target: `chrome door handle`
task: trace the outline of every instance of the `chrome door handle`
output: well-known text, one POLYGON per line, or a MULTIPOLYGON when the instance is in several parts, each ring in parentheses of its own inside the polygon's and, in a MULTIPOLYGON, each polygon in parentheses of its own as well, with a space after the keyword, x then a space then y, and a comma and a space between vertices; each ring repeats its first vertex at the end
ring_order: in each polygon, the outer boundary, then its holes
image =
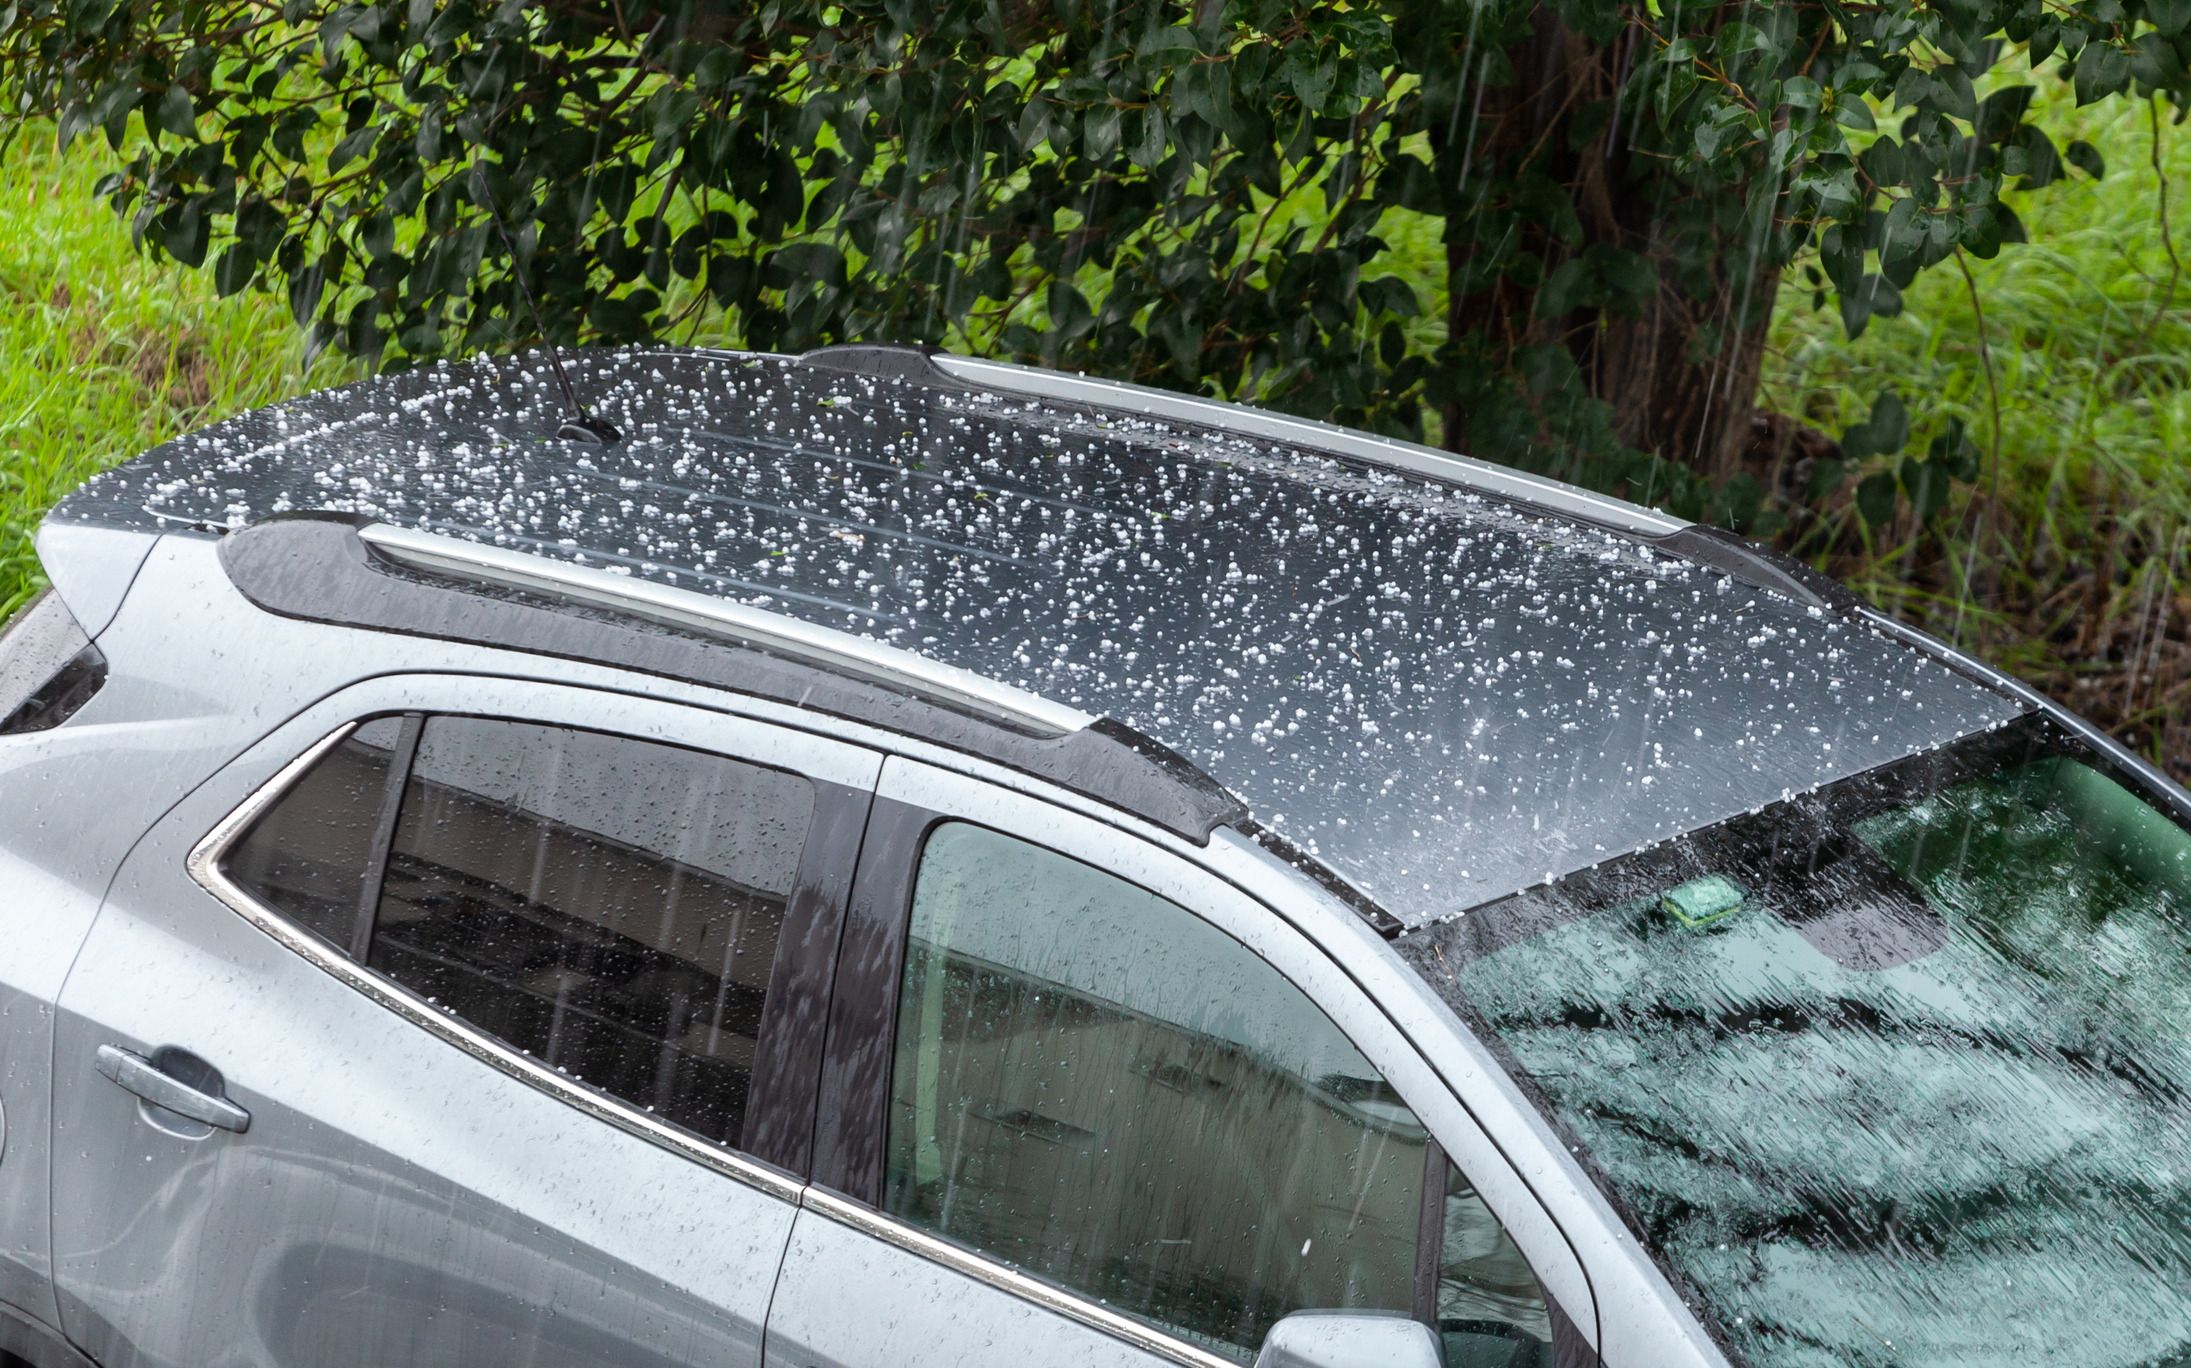
POLYGON ((250 1124, 250 1113, 226 1099, 194 1088, 162 1071, 150 1059, 113 1045, 100 1045, 96 1053, 96 1066, 99 1072, 125 1090, 146 1101, 205 1124, 238 1133, 246 1132, 250 1124))

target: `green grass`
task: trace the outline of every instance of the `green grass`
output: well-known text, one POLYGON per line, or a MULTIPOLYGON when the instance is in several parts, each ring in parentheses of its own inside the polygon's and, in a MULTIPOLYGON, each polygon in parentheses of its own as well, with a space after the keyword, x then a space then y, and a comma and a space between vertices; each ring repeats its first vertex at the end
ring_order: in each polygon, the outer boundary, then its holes
MULTIPOLYGON (((210 273, 153 265, 133 251, 126 229, 90 191, 106 166, 99 154, 56 157, 45 125, 24 126, 0 159, 0 621, 29 598, 44 582, 30 539, 48 506, 93 473, 210 421, 301 391, 301 341, 278 301, 261 296, 215 300, 210 273)), ((334 361, 322 359, 310 379, 315 386, 348 377, 334 361)))
MULTIPOLYGON (((2184 645, 2191 609, 2183 584, 2191 504, 2191 281, 2177 274, 2160 231, 2161 198, 2148 105, 2122 100, 2076 110, 2065 86, 2043 77, 2045 119, 2059 144, 2083 136, 2103 151, 2108 175, 2011 197, 2032 238, 1962 272, 1952 260, 1921 276, 1898 318, 1877 320, 1851 344, 1831 304, 1814 314, 1806 284, 1787 284, 1773 330, 1762 401, 1835 434, 1864 416, 1881 389, 1896 388, 1913 414, 1911 450, 1919 455, 1952 416, 1962 418, 1988 465, 1925 530, 1904 515, 1884 528, 1867 528, 1843 489, 1824 517, 1789 541, 1876 603, 1976 651, 2098 720, 2181 775, 2191 775, 2191 653, 2184 645), (1998 404, 1998 471, 1992 468, 1998 404)), ((2191 249, 2191 127, 2173 128, 2159 124, 2178 254, 2191 249)))

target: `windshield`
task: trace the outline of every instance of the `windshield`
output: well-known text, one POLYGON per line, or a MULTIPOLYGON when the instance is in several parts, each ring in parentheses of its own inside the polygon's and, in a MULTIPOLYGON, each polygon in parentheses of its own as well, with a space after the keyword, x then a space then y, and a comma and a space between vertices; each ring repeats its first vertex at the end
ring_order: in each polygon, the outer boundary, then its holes
POLYGON ((2060 1361, 2090 1368, 2184 1362, 2191 1336, 2191 835, 2138 796, 2136 782, 2046 720, 2034 717, 1525 892, 1404 937, 1401 953, 1500 1049, 1692 1304, 1708 1310, 1727 1346, 1754 1365, 2004 1365, 2060 1361))

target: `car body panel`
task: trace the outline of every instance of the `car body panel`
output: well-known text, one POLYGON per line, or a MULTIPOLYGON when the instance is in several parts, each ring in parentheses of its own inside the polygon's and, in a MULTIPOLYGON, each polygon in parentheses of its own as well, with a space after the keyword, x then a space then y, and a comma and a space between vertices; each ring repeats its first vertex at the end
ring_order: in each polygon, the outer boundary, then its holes
POLYGON ((311 706, 191 794, 131 853, 62 996, 55 1055, 55 1250, 64 1329, 105 1365, 459 1363, 518 1354, 535 1363, 755 1363, 768 1297, 794 1211, 795 1180, 755 1183, 598 1120, 429 1033, 261 931, 187 875, 187 856, 211 828, 319 738, 354 717, 401 708, 497 715, 611 729, 797 768, 819 779, 871 788, 878 762, 870 752, 713 713, 590 691, 461 676, 383 676, 311 706), (169 1134, 90 1065, 103 1043, 142 1053, 181 1045, 222 1070, 229 1098, 251 1114, 246 1133, 169 1134))
POLYGON ((140 530, 49 519, 41 523, 35 541, 38 557, 56 590, 87 635, 95 640, 114 619, 138 572, 160 535, 156 530, 140 530))
POLYGON ((1163 1368, 1178 1362, 1012 1294, 941 1261, 918 1255, 810 1208, 799 1213, 785 1257, 767 1339, 765 1368, 945 1368, 984 1363, 1026 1365, 1032 1368, 1163 1368))

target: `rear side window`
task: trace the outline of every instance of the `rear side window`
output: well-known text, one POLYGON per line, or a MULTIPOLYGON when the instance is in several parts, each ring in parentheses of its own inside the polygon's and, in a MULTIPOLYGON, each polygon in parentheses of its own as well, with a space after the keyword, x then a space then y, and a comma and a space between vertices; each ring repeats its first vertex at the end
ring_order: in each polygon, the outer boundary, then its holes
POLYGON ((979 827, 949 823, 931 835, 918 872, 897 1031, 883 1206, 903 1219, 1078 1292, 1223 1356, 1249 1363, 1275 1321, 1300 1308, 1380 1309, 1415 1315, 1438 1326, 1451 1364, 1552 1365, 1554 1311, 1511 1240, 1387 1082, 1307 997, 1246 947, 1177 905, 1078 862, 979 827))
POLYGON ((32 600, 0 635, 0 735, 36 732, 58 726, 91 700, 106 679, 107 663, 58 596, 48 589, 32 600))
POLYGON ((379 719, 353 731, 286 792, 224 859, 223 870, 240 886, 370 968, 554 1069, 714 1141, 739 1143, 775 950, 814 810, 813 786, 805 778, 706 753, 584 730, 493 719, 439 716, 379 719))
POLYGON ((384 717, 362 725, 341 740, 243 835, 223 862, 228 877, 301 926, 341 949, 350 950, 367 927, 372 901, 367 895, 367 871, 373 861, 376 833, 391 793, 391 758, 403 736, 404 718, 384 717))

